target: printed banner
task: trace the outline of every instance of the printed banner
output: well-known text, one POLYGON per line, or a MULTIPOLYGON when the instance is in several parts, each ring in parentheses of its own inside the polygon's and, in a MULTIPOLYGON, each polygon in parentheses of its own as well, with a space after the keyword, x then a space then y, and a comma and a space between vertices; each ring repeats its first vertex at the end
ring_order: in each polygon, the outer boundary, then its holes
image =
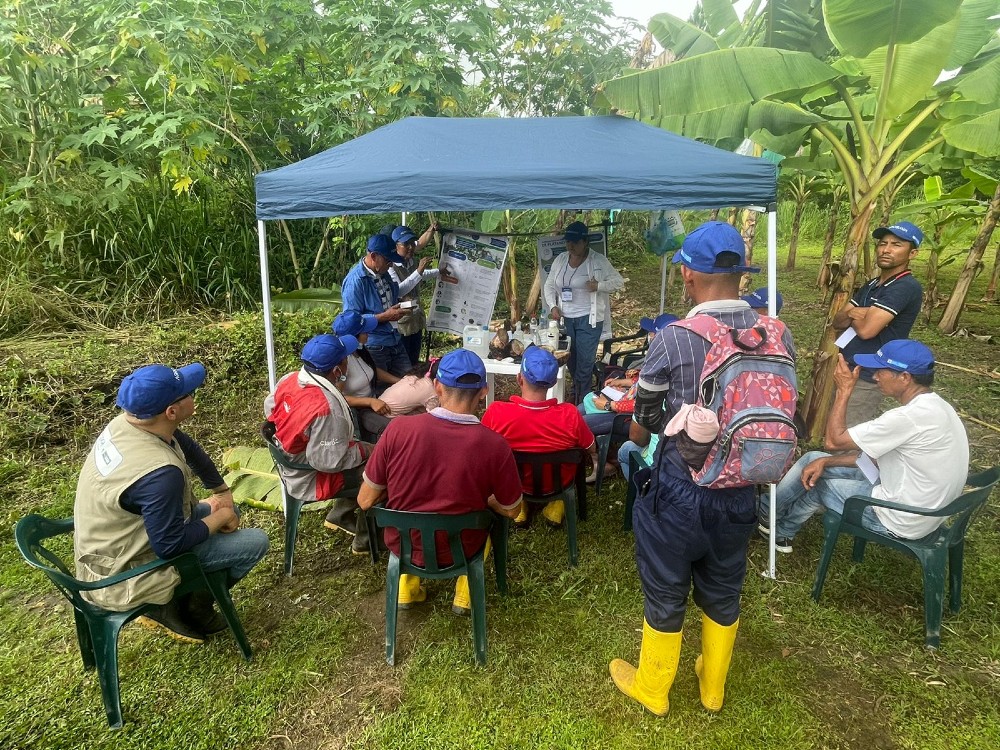
POLYGON ((491 322, 509 242, 507 238, 480 234, 473 230, 455 229, 444 234, 438 266, 441 271, 434 289, 426 329, 462 335, 465 325, 487 325, 491 322))

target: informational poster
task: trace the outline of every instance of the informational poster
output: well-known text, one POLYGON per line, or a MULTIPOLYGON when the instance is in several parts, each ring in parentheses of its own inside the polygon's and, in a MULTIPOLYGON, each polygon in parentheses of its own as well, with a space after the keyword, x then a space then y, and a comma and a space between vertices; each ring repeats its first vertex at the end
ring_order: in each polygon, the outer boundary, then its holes
MULTIPOLYGON (((566 244, 565 237, 561 234, 539 237, 537 241, 538 265, 540 272, 540 281, 543 288, 554 259, 566 250, 566 244)), ((590 250, 607 256, 606 236, 603 231, 590 231, 590 250)))
POLYGON ((465 325, 488 325, 491 321, 509 244, 508 238, 479 234, 473 230, 458 229, 447 232, 443 237, 441 253, 438 264, 441 271, 434 289, 426 329, 462 335, 465 325))
POLYGON ((647 246, 651 252, 661 257, 673 252, 680 248, 686 235, 685 230, 679 212, 672 210, 650 211, 650 227, 646 234, 647 246))

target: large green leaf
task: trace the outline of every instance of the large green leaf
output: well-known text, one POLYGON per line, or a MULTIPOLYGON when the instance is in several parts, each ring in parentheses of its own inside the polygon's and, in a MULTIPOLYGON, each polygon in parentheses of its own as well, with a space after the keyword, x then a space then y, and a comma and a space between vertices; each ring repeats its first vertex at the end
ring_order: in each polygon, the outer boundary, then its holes
POLYGON ((836 78, 840 75, 836 70, 806 53, 765 48, 740 48, 711 52, 676 62, 636 75, 615 79, 604 84, 604 93, 609 101, 620 110, 637 114, 642 120, 656 121, 668 115, 684 115, 751 103, 767 98, 785 98, 836 78))
POLYGON ((711 35, 684 20, 669 14, 665 13, 655 15, 649 20, 648 30, 663 48, 672 52, 677 59, 690 57, 719 49, 719 45, 711 35))
POLYGON ((995 56, 988 63, 969 74, 960 77, 955 85, 955 90, 966 99, 978 103, 996 105, 1000 100, 1000 56, 995 56))
POLYGON ((961 67, 974 58, 993 37, 1000 26, 1000 0, 964 0, 961 6, 959 17, 959 27, 951 53, 944 67, 947 70, 953 70, 961 67))
POLYGON ((322 288, 308 288, 272 296, 272 307, 277 310, 292 312, 318 308, 327 309, 333 312, 339 312, 342 307, 341 289, 337 287, 332 289, 322 288))
MULTIPOLYGON (((268 449, 243 446, 238 446, 223 452, 223 465, 226 472, 224 480, 231 489, 236 502, 267 510, 283 511, 283 503, 279 478, 276 467, 268 449)), ((330 501, 305 503, 303 510, 315 511, 328 508, 330 501)))
POLYGON ((997 178, 972 167, 966 167, 962 169, 961 173, 977 191, 987 196, 992 196, 997 187, 997 178))
POLYGON ((793 104, 768 100, 763 100, 751 106, 747 121, 747 129, 750 133, 750 138, 764 147, 779 154, 787 156, 795 154, 802 144, 812 125, 825 121, 822 117, 793 104))
POLYGON ((878 48, 860 62, 863 70, 869 75, 872 88, 877 89, 884 109, 880 114, 885 118, 891 120, 906 112, 929 94, 948 58, 959 26, 957 17, 932 30, 916 42, 878 48), (888 81, 885 77, 886 66, 892 63, 888 81))
POLYGON ((963 0, 823 0, 824 20, 831 39, 839 50, 859 58, 867 57, 872 51, 880 47, 914 42, 941 25, 946 24, 957 16, 963 0))
POLYGON ((976 153, 982 156, 996 157, 1000 155, 1000 108, 984 115, 966 121, 950 122, 942 126, 942 132, 947 143, 955 147, 976 153))
POLYGON ((725 31, 731 31, 740 25, 740 20, 734 8, 733 0, 702 0, 701 7, 706 27, 713 35, 718 35, 725 31))
POLYGON ((745 138, 747 118, 751 105, 748 103, 686 115, 667 115, 647 122, 653 125, 675 133, 707 142, 727 150, 732 150, 745 138))

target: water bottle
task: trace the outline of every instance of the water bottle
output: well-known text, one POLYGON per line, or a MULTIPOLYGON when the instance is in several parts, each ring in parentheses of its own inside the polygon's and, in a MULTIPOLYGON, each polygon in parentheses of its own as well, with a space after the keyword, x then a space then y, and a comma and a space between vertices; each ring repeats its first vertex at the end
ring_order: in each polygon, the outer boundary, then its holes
POLYGON ((557 350, 559 341, 559 323, 555 320, 550 320, 549 323, 546 334, 546 343, 553 351, 557 350))

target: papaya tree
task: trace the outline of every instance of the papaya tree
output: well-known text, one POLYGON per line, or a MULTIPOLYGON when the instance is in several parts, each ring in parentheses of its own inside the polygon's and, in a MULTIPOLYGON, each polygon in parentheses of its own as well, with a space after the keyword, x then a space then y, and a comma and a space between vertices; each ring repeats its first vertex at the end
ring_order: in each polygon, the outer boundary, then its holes
MULTIPOLYGON (((1000 23, 1000 0, 824 0, 818 10, 837 54, 824 60, 811 52, 772 45, 710 50, 654 69, 620 77, 602 84, 599 101, 614 109, 681 134, 713 142, 744 135, 778 153, 791 154, 804 145, 816 148, 821 141, 832 153, 849 191, 850 225, 823 332, 817 347, 804 412, 812 439, 822 435, 831 401, 836 353, 833 317, 848 301, 855 287, 859 252, 870 233, 873 214, 882 191, 926 155, 945 144, 982 156, 1000 154, 1000 46, 995 33, 1000 23), (950 78, 941 77, 944 70, 960 71, 950 78)), ((759 4, 759 13, 787 5, 776 0, 759 4)))

